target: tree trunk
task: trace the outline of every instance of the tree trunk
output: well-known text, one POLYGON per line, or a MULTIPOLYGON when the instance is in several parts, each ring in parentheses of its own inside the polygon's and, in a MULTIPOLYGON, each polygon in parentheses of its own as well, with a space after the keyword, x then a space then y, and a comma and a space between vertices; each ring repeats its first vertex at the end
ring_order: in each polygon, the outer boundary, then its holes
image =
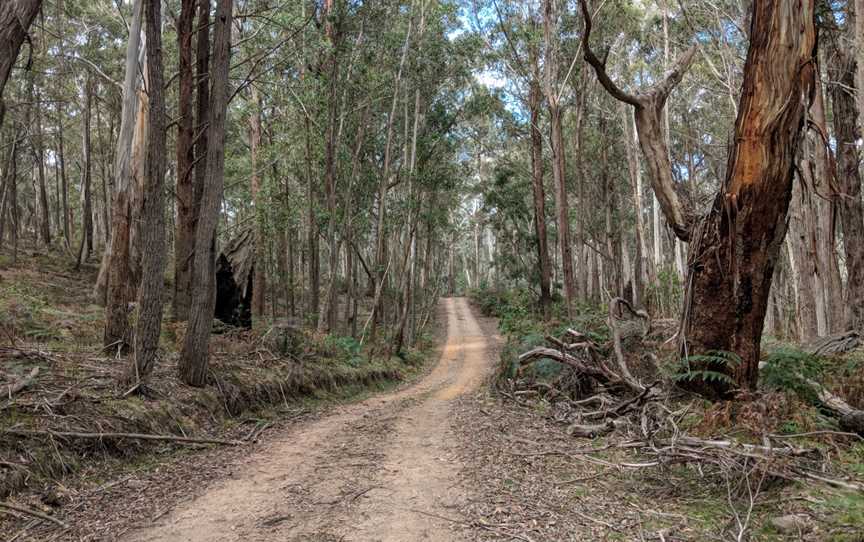
POLYGON ((846 259, 847 279, 847 299, 848 315, 847 328, 859 330, 864 323, 864 209, 861 198, 861 178, 859 170, 860 158, 857 147, 857 143, 861 136, 858 132, 858 111, 854 97, 856 65, 856 56, 847 54, 839 43, 834 45, 829 62, 834 125, 834 133, 837 149, 837 175, 840 195, 840 213, 843 230, 843 242, 846 259))
MULTIPOLYGON (((794 180, 789 213, 789 231, 786 241, 788 246, 795 292, 798 339, 802 342, 809 342, 818 337, 816 293, 816 262, 814 250, 816 247, 814 231, 815 218, 811 193, 812 183, 805 175, 794 180)), ((807 170, 801 167, 802 172, 807 170)), ((806 142, 802 137, 802 143, 806 142)))
POLYGON ((58 131, 57 138, 58 163, 61 186, 62 210, 63 231, 67 247, 71 246, 72 241, 71 237, 72 233, 70 227, 70 214, 68 202, 68 183, 66 174, 64 145, 63 124, 64 111, 62 102, 58 106, 57 127, 58 131))
POLYGON ((86 238, 84 259, 89 259, 93 252, 93 240, 94 232, 93 223, 92 192, 91 188, 92 182, 91 121, 92 97, 93 93, 92 84, 92 79, 88 70, 85 79, 84 91, 85 95, 84 100, 82 148, 84 162, 83 183, 83 217, 82 221, 83 227, 82 235, 86 238))
POLYGON ((328 259, 328 282, 323 310, 319 317, 317 324, 318 331, 332 330, 336 323, 336 316, 338 249, 336 237, 337 216, 336 175, 336 135, 338 111, 337 93, 339 76, 339 37, 334 23, 333 0, 324 0, 325 36, 329 45, 325 68, 327 72, 327 122, 325 131, 324 184, 328 218, 327 227, 328 259))
MULTIPOLYGON (((751 40, 744 71, 744 78, 732 152, 725 182, 709 213, 695 233, 691 256, 689 287, 685 300, 684 355, 722 351, 735 353, 741 361, 733 366, 709 364, 708 369, 724 372, 733 377, 737 388, 751 390, 756 388, 762 331, 774 269, 786 231, 786 217, 792 189, 794 157, 814 88, 816 41, 814 2, 754 0, 751 27, 751 40)), ((696 379, 692 386, 710 397, 724 395, 733 388, 725 381, 696 379)))
POLYGON ((164 181, 166 148, 165 123, 165 113, 161 25, 161 0, 146 0, 145 11, 146 29, 148 109, 148 138, 139 239, 142 257, 142 277, 138 299, 138 318, 135 331, 134 348, 134 365, 127 379, 136 383, 146 382, 155 366, 162 320, 162 292, 164 283, 165 249, 164 181))
POLYGON ((555 185, 555 197, 559 247, 561 257, 565 304, 568 316, 572 317, 576 295, 572 248, 570 237, 569 207, 566 180, 562 125, 562 113, 558 95, 558 76, 557 71, 558 53, 557 32, 558 14, 555 0, 544 0, 544 41, 546 48, 544 83, 550 126, 550 143, 552 154, 553 177, 555 185))
MULTIPOLYGON (((172 307, 174 320, 183 321, 188 319, 191 289, 191 264, 193 256, 197 201, 196 197, 194 169, 195 159, 195 117, 193 107, 193 93, 195 86, 195 73, 193 68, 192 39, 196 0, 182 0, 177 25, 178 55, 179 59, 178 84, 178 111, 176 147, 176 221, 174 255, 174 289, 172 307)), ((199 23, 203 27, 198 34, 200 53, 202 42, 205 50, 204 59, 199 57, 199 76, 201 71, 200 62, 203 61, 203 71, 207 69, 206 57, 209 51, 209 0, 204 0, 199 23)))
POLYGON ((193 293, 189 322, 181 353, 179 365, 180 378, 189 385, 202 386, 206 383, 209 358, 209 342, 215 305, 215 255, 216 229, 218 224, 224 185, 224 144, 227 104, 229 96, 228 81, 230 62, 230 47, 233 0, 218 0, 214 28, 214 57, 210 79, 213 83, 208 126, 208 144, 206 163, 208 181, 203 188, 200 213, 196 229, 193 275, 193 293))
POLYGON ((128 304, 134 297, 134 278, 130 258, 135 184, 133 160, 134 139, 140 139, 144 135, 145 125, 140 102, 143 97, 139 95, 138 82, 140 72, 142 9, 141 0, 133 2, 133 13, 127 47, 120 132, 115 157, 115 190, 112 206, 112 235, 110 244, 105 253, 97 284, 97 300, 104 300, 106 308, 106 321, 103 339, 104 347, 126 352, 131 343, 131 330, 128 320, 128 304))
POLYGON ((41 0, 4 0, 0 6, 0 127, 2 127, 5 110, 3 99, 3 92, 24 40, 29 40, 27 33, 41 6, 41 0))
POLYGON ((644 294, 645 286, 648 281, 649 259, 644 220, 642 213, 643 207, 642 195, 643 191, 641 171, 641 167, 636 149, 636 136, 632 118, 627 112, 625 104, 622 104, 622 122, 626 139, 625 144, 632 190, 635 221, 635 238, 636 257, 634 261, 634 305, 638 307, 644 305, 647 301, 644 294))
POLYGON ((34 75, 28 76, 28 87, 30 104, 27 109, 26 122, 31 131, 30 142, 30 149, 35 162, 39 225, 39 236, 46 247, 50 247, 51 242, 50 219, 50 213, 45 178, 44 139, 43 135, 41 94, 35 90, 34 75), (35 120, 31 116, 31 111, 35 111, 35 120))
POLYGON ((258 160, 258 155, 261 142, 261 100, 256 88, 252 84, 251 89, 251 99, 253 111, 249 119, 249 135, 252 173, 251 178, 251 193, 255 218, 255 253, 253 267, 252 303, 251 310, 254 324, 261 322, 265 316, 266 269, 265 233, 263 227, 265 211, 260 192, 260 176, 258 160))
MULTIPOLYGON (((762 330, 774 268, 786 231, 786 218, 792 187, 795 153, 814 88, 816 34, 814 0, 755 0, 752 5, 751 40, 744 69, 744 81, 726 179, 707 216, 697 224, 685 195, 673 181, 660 114, 670 91, 680 80, 696 52, 692 46, 665 77, 648 91, 633 95, 622 91, 605 72, 605 64, 591 50, 589 42, 591 22, 586 0, 580 1, 586 24, 583 40, 585 55, 606 90, 619 100, 633 105, 640 142, 648 164, 654 191, 673 231, 683 241, 696 241, 691 247, 690 268, 684 311, 683 355, 702 354, 719 351, 735 353, 742 360, 737 364, 711 363, 696 368, 728 373, 738 388, 752 390, 756 386, 762 330)), ((731 391, 730 381, 723 379, 693 379, 691 387, 709 396, 722 396, 731 391)))
MULTIPOLYGON (((855 57, 859 59, 864 58, 864 0, 854 0, 854 23, 855 57)), ((864 61, 858 61, 856 68, 856 83, 855 88, 858 88, 857 98, 859 129, 859 133, 864 133, 864 61)))
MULTIPOLYGON (((538 266, 540 285, 540 296, 539 303, 544 319, 549 317, 549 311, 552 301, 550 283, 550 268, 546 227, 544 177, 542 146, 542 135, 539 127, 541 102, 542 98, 540 85, 536 73, 530 82, 528 102, 530 114, 530 143, 535 232, 537 239, 538 266)), ((532 55, 532 60, 536 61, 536 55, 532 55)))
POLYGON ((822 287, 817 289, 817 305, 824 305, 826 328, 818 333, 822 335, 846 331, 842 285, 836 245, 836 233, 839 209, 833 152, 827 138, 828 130, 825 115, 823 86, 818 80, 810 113, 813 123, 808 123, 807 137, 812 155, 811 167, 812 191, 815 196, 817 221, 816 230, 817 253, 816 262, 822 287))

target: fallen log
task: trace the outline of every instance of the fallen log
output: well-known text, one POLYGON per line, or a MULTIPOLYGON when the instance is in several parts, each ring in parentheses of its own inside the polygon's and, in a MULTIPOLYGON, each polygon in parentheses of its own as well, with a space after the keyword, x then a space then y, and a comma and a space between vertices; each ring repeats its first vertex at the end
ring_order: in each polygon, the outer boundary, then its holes
POLYGON ((859 332, 851 330, 843 333, 821 338, 806 348, 807 352, 818 356, 842 354, 849 352, 857 348, 861 345, 861 338, 859 332))

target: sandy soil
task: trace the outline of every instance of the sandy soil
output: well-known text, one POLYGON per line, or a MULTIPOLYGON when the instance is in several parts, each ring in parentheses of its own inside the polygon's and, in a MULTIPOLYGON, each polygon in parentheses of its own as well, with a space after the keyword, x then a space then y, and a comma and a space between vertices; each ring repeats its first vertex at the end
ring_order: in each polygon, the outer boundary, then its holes
POLYGON ((338 409, 331 415, 280 434, 232 467, 230 475, 216 482, 192 500, 182 503, 149 526, 128 533, 124 539, 139 541, 226 541, 356 540, 361 541, 461 540, 459 512, 468 502, 469 490, 461 476, 464 471, 458 441, 451 426, 456 399, 479 388, 491 367, 490 342, 496 340, 484 335, 465 298, 443 299, 448 331, 439 362, 429 375, 411 387, 338 409))

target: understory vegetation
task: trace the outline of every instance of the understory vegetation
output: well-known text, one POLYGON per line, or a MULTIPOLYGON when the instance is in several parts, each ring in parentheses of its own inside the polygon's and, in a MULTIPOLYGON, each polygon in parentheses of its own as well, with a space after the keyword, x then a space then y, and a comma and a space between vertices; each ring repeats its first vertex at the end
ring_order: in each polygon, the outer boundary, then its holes
POLYGON ((276 326, 252 330, 223 325, 214 330, 210 384, 204 388, 189 388, 176 377, 179 326, 165 326, 160 342, 164 361, 156 370, 154 382, 145 395, 134 394, 119 384, 124 365, 101 352, 102 311, 88 300, 92 267, 81 276, 70 274, 63 260, 37 253, 20 255, 20 266, 0 274, 0 291, 11 294, 2 297, 4 342, 0 349, 0 360, 7 383, 0 401, 0 500, 25 491, 49 508, 66 505, 76 498, 77 476, 82 474, 90 481, 118 479, 126 470, 154 467, 185 449, 212 446, 235 446, 254 441, 266 430, 283 420, 304 417, 335 401, 353 399, 388 388, 420 373, 431 348, 431 337, 425 336, 399 356, 387 355, 380 343, 364 344, 349 336, 325 335, 297 328, 276 326), (27 387, 12 394, 10 385, 24 381, 27 387))
MULTIPOLYGON (((583 503, 583 513, 598 512, 594 517, 604 536, 625 541, 637 537, 636 523, 614 511, 604 516, 603 507, 619 507, 623 498, 643 513, 638 521, 638 533, 673 533, 686 539, 803 539, 849 541, 860 540, 860 527, 864 514, 864 438, 839 426, 836 414, 826 410, 814 388, 814 381, 855 408, 864 408, 864 351, 858 347, 840 354, 814 354, 812 345, 799 345, 767 338, 758 390, 748 400, 708 401, 681 389, 683 364, 673 345, 676 328, 661 318, 643 332, 623 337, 623 351, 634 381, 645 386, 641 392, 577 367, 595 363, 619 374, 608 307, 582 305, 573 319, 561 318, 561 303, 554 304, 547 319, 539 310, 533 291, 478 289, 471 292, 472 300, 487 314, 497 317, 505 340, 495 381, 496 393, 517 418, 538 418, 515 423, 514 434, 542 422, 549 425, 539 442, 522 438, 525 450, 515 455, 534 458, 523 475, 516 464, 508 475, 526 480, 546 477, 571 489, 570 498, 583 503), (582 357, 573 343, 545 358, 542 352, 533 359, 524 354, 565 341, 589 343, 597 355, 582 357), (650 503, 663 513, 645 513, 645 503, 650 503), (563 363, 557 356, 564 351, 574 358, 563 363)), ((515 459, 498 458, 510 464, 515 459)))

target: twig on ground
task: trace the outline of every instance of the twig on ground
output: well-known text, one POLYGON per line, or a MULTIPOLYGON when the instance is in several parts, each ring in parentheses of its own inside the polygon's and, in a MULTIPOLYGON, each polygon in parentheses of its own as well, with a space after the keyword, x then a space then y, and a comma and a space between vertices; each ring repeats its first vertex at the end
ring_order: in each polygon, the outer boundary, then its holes
POLYGON ((9 503, 0 502, 0 509, 5 509, 31 516, 53 523, 61 528, 68 529, 68 525, 58 519, 33 509, 18 505, 14 505, 9 503))

